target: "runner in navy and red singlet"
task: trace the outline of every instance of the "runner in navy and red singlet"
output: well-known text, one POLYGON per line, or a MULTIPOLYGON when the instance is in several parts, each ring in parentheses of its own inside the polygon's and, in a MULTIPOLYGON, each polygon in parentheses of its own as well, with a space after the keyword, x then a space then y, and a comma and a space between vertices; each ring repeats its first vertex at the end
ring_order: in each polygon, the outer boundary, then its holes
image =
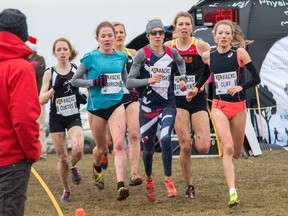
POLYGON ((175 49, 163 46, 164 34, 165 34, 162 22, 158 18, 148 22, 146 29, 146 33, 150 43, 138 51, 136 55, 129 74, 127 82, 127 88, 133 88, 142 87, 139 118, 140 124, 140 131, 144 149, 143 158, 145 168, 147 196, 151 202, 155 201, 154 186, 154 181, 152 173, 153 153, 154 155, 156 133, 158 123, 160 128, 160 142, 162 149, 162 155, 165 178, 164 183, 167 189, 169 198, 177 196, 177 192, 170 178, 172 173, 172 151, 171 134, 174 124, 176 112, 175 102, 176 103, 173 85, 174 75, 172 71, 172 63, 175 62, 178 66, 181 75, 179 83, 181 89, 186 90, 185 77, 186 71, 183 59, 175 49))

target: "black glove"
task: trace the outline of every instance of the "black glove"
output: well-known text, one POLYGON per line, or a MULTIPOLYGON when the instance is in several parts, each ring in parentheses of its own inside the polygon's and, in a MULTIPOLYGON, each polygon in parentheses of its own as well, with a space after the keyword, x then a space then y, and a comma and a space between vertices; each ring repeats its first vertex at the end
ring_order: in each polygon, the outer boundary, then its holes
POLYGON ((87 103, 87 96, 85 94, 81 94, 79 97, 78 103, 80 104, 84 104, 83 105, 87 103))
POLYGON ((130 88, 129 90, 128 88, 129 93, 132 98, 133 101, 138 101, 139 97, 139 95, 138 90, 137 92, 134 88, 130 88))
POLYGON ((58 77, 55 82, 54 86, 52 87, 56 92, 60 90, 68 85, 68 81, 64 78, 62 77, 58 77))
POLYGON ((102 87, 107 85, 107 80, 108 76, 103 74, 101 74, 98 78, 94 79, 93 80, 93 85, 95 86, 102 87))

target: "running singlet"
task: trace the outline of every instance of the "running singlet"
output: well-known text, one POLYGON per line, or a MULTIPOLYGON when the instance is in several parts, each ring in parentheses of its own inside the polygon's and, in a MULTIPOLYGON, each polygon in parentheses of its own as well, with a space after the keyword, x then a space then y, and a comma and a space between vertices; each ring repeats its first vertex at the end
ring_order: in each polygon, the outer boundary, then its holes
POLYGON ((61 75, 57 73, 56 68, 53 66, 51 69, 51 81, 50 85, 53 86, 58 78, 63 78, 67 80, 66 86, 60 90, 55 92, 54 96, 51 98, 50 109, 50 116, 58 116, 56 115, 65 116, 71 116, 79 113, 79 110, 77 104, 77 99, 76 95, 80 93, 77 87, 73 87, 70 82, 70 80, 73 76, 77 68, 74 64, 71 64, 71 69, 69 73, 65 75, 61 75))
MULTIPOLYGON (((127 48, 124 48, 124 50, 127 56, 127 60, 126 65, 127 73, 129 74, 130 69, 133 63, 133 58, 131 54, 127 48)), ((131 101, 131 99, 129 92, 126 88, 125 86, 124 91, 125 96, 127 94, 129 95, 128 98, 129 96, 129 101, 131 101)))
POLYGON ((112 55, 106 55, 100 52, 98 49, 84 55, 80 62, 83 63, 87 70, 85 75, 87 80, 94 79, 98 77, 102 74, 108 75, 107 85, 103 87, 99 87, 95 86, 89 88, 89 93, 88 97, 87 110, 92 111, 110 107, 120 102, 123 96, 124 91, 123 87, 122 76, 123 69, 127 60, 127 57, 125 53, 117 50, 112 55))
MULTIPOLYGON (((178 52, 183 58, 185 62, 186 66, 186 75, 187 83, 186 81, 187 91, 182 92, 180 89, 180 75, 176 66, 175 69, 177 72, 174 78, 174 91, 177 98, 178 99, 185 99, 186 101, 186 96, 188 88, 189 89, 191 89, 194 83, 197 82, 203 70, 204 66, 202 59, 197 49, 197 44, 198 40, 194 37, 192 37, 192 41, 189 47, 185 49, 181 49, 177 47, 177 39, 172 40, 172 47, 176 49, 178 52)), ((173 66, 173 71, 174 69, 174 64, 173 66)))
POLYGON ((228 52, 221 54, 215 49, 211 50, 210 55, 210 68, 213 75, 213 82, 214 86, 213 93, 213 98, 216 99, 232 102, 236 102, 245 100, 245 96, 243 91, 238 93, 233 96, 227 94, 227 89, 233 86, 237 86, 237 85, 241 84, 244 65, 240 64, 237 57, 237 49, 231 48, 228 52))
POLYGON ((140 111, 149 112, 153 112, 159 109, 164 108, 171 106, 175 106, 175 97, 173 89, 173 76, 171 68, 174 61, 172 55, 171 49, 169 47, 165 47, 165 53, 161 56, 157 56, 150 50, 148 46, 144 46, 143 49, 146 55, 146 59, 143 66, 141 67, 140 74, 140 79, 153 77, 157 73, 162 73, 162 80, 158 83, 151 84, 147 86, 142 89, 142 94, 140 106, 140 111))

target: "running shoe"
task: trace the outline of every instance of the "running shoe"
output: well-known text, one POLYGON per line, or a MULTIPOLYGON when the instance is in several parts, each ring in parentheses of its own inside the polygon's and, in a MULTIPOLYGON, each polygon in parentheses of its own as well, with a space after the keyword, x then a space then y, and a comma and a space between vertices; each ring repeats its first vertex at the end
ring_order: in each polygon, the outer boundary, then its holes
POLYGON ((65 190, 64 188, 63 193, 63 194, 60 199, 62 203, 66 203, 70 201, 71 199, 71 190, 65 190))
POLYGON ((102 173, 97 173, 97 172, 93 166, 93 173, 94 183, 99 190, 103 190, 105 186, 104 181, 104 179, 102 173))
POLYGON ((186 188, 185 193, 185 197, 188 198, 193 198, 191 199, 195 198, 195 190, 194 186, 190 185, 186 188))
POLYGON ((130 181, 129 185, 132 186, 134 186, 141 185, 143 181, 142 180, 139 174, 135 173, 133 173, 130 177, 130 181))
POLYGON ((123 187, 122 187, 118 189, 118 195, 117 200, 120 201, 125 200, 128 196, 129 198, 129 190, 127 188, 123 187))
POLYGON ((108 154, 106 153, 102 156, 101 165, 102 169, 106 170, 108 167, 108 154))
POLYGON ((154 191, 154 180, 153 178, 150 180, 145 179, 146 187, 146 192, 147 198, 148 198, 150 202, 154 202, 156 199, 154 191))
POLYGON ((170 179, 169 180, 165 180, 164 183, 164 184, 166 188, 168 193, 168 197, 175 197, 177 196, 177 192, 173 183, 170 179))
POLYGON ((79 185, 81 182, 81 175, 79 169, 77 167, 74 167, 70 168, 71 173, 72 181, 75 185, 79 185))
POLYGON ((235 205, 239 204, 238 196, 236 192, 235 192, 230 195, 230 199, 228 203, 228 206, 231 207, 235 206, 235 205))

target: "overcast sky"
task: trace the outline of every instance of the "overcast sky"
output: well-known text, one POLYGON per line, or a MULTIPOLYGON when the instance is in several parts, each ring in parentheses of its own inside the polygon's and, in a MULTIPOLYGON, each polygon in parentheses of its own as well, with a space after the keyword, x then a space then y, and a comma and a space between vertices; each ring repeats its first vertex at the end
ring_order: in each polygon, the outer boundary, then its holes
POLYGON ((179 0, 175 1, 163 0, 77 0, 0 0, 0 10, 7 8, 16 8, 22 11, 27 17, 29 35, 37 37, 38 53, 46 58, 47 67, 51 67, 56 63, 56 59, 52 55, 52 45, 55 39, 61 37, 65 37, 70 40, 72 44, 79 53, 78 57, 74 62, 79 65, 79 60, 87 52, 89 52, 97 46, 94 33, 97 25, 104 20, 113 21, 119 21, 124 23, 126 27, 127 35, 126 43, 145 31, 145 27, 149 19, 157 18, 161 18, 164 25, 170 26, 176 14, 180 11, 188 11, 198 0, 179 0))

